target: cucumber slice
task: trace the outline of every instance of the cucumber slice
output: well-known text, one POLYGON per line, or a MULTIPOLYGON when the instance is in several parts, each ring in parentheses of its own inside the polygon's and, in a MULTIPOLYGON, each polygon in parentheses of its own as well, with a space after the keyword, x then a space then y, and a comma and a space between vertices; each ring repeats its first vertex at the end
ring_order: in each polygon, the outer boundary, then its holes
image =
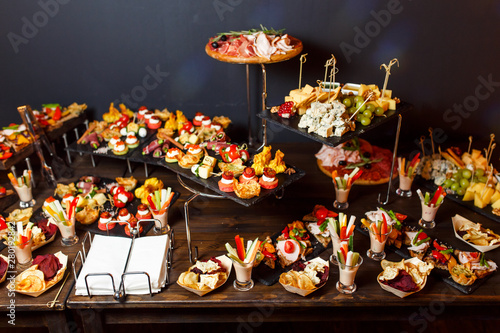
POLYGON ((359 260, 359 253, 355 252, 353 252, 352 255, 352 259, 350 265, 352 266, 356 266, 359 260))

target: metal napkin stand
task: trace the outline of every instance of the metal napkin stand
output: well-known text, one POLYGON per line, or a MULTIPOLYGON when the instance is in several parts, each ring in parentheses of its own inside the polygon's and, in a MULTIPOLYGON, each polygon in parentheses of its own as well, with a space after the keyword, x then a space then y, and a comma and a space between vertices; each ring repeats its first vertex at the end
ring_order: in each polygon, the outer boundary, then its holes
MULTIPOLYGON (((136 237, 140 237, 140 223, 160 221, 156 219, 144 219, 138 221, 136 227, 133 229, 128 221, 122 221, 114 220, 106 222, 107 235, 109 236, 109 224, 116 223, 127 223, 132 235, 132 240, 123 272, 121 276, 120 284, 118 290, 116 290, 113 276, 110 272, 94 273, 90 273, 85 276, 85 283, 88 296, 90 298, 92 297, 88 283, 88 278, 96 276, 108 276, 110 277, 113 290, 113 298, 120 302, 124 302, 126 297, 125 286, 125 276, 130 275, 145 275, 148 281, 149 293, 152 298, 153 295, 151 283, 151 279, 148 273, 144 271, 127 272, 129 261, 136 237)), ((82 251, 78 251, 73 261, 73 273, 76 281, 78 280, 79 274, 77 274, 76 263, 79 257, 80 258, 81 266, 78 270, 80 272, 87 258, 87 255, 92 245, 93 238, 91 232, 87 231, 82 241, 82 251), (85 245, 88 240, 89 245, 89 250, 87 251, 85 245)), ((166 282, 168 286, 170 283, 170 271, 172 267, 172 263, 174 246, 174 230, 169 228, 167 232, 169 235, 166 264, 166 282)))

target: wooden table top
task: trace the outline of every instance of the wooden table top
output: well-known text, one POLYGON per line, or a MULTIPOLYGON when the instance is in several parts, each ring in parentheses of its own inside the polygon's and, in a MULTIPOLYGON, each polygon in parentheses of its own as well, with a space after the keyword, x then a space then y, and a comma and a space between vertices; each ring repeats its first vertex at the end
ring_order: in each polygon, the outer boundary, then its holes
MULTIPOLYGON (((246 292, 237 292, 232 286, 235 276, 232 272, 227 283, 220 288, 202 297, 187 291, 175 283, 179 275, 190 266, 188 255, 182 204, 192 195, 178 184, 175 173, 156 167, 150 170, 150 177, 156 177, 182 194, 170 212, 169 223, 175 231, 175 244, 173 268, 170 276, 173 283, 158 294, 141 296, 127 296, 126 303, 119 303, 110 296, 74 296, 74 290, 68 292, 75 279, 71 275, 59 299, 69 296, 66 305, 69 309, 105 309, 117 311, 127 309, 193 309, 208 308, 217 309, 246 308, 254 304, 294 310, 306 309, 320 314, 326 308, 369 308, 386 309, 398 307, 415 307, 428 306, 437 300, 451 307, 469 308, 479 305, 487 312, 500 305, 500 276, 498 271, 471 295, 464 295, 431 274, 423 291, 402 299, 381 289, 375 278, 381 271, 380 264, 367 258, 365 253, 369 246, 369 238, 355 231, 354 247, 363 257, 364 261, 355 278, 358 289, 353 295, 342 295, 334 288, 338 278, 338 268, 332 264, 328 281, 325 286, 305 298, 289 293, 278 283, 272 286, 265 286, 256 281, 253 290, 246 292)), ((238 234, 248 239, 258 238, 263 239, 282 230, 285 225, 306 215, 319 203, 331 209, 334 198, 333 183, 317 168, 314 156, 321 144, 311 143, 273 144, 273 148, 280 148, 285 154, 285 161, 306 171, 306 176, 286 188, 282 200, 271 197, 251 207, 244 207, 230 200, 197 198, 190 205, 190 220, 192 244, 198 246, 200 259, 204 259, 226 253, 224 246, 226 242, 234 243, 234 236, 238 234)), ((500 225, 447 199, 437 214, 437 227, 428 234, 446 241, 460 249, 472 251, 472 248, 454 237, 451 225, 451 216, 458 214, 491 228, 498 233, 500 225)), ((385 195, 387 185, 374 186, 354 186, 349 197, 350 206, 345 213, 357 216, 357 223, 366 211, 377 209, 377 194, 385 195)), ((84 156, 75 158, 75 175, 94 174, 104 177, 115 177, 125 175, 127 167, 124 161, 105 158, 98 159, 96 169, 92 168, 89 157, 84 156)), ((416 195, 409 199, 398 198, 392 190, 390 202, 385 207, 408 215, 409 224, 415 225, 420 217, 420 204, 416 195)), ((54 298, 61 285, 57 285, 37 299, 16 294, 16 306, 21 310, 48 310, 46 303, 54 298)), ((54 242, 38 250, 35 254, 62 251, 68 255, 70 264, 80 246, 62 248, 59 235, 54 242)), ((133 164, 135 177, 141 181, 145 179, 143 165, 133 164)), ((0 293, 0 306, 8 306, 9 299, 5 284, 0 293)), ((38 206, 50 194, 50 190, 37 189, 38 206)), ((487 252, 488 258, 500 264, 500 251, 487 252)), ((397 254, 388 251, 387 259, 397 261, 401 259, 397 254)), ((332 252, 331 247, 320 255, 326 261, 332 252)))

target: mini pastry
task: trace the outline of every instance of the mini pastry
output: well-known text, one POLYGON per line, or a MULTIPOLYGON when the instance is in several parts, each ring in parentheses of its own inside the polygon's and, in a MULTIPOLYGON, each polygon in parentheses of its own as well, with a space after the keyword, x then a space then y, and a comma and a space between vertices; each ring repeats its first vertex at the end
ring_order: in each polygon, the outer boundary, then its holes
POLYGON ((120 141, 120 137, 116 135, 114 136, 109 140, 108 145, 109 147, 113 149, 116 143, 116 142, 120 141))
POLYGON ((230 171, 225 171, 222 175, 222 176, 218 183, 219 189, 224 192, 234 192, 234 187, 233 182, 234 176, 232 172, 230 171))
POLYGON ((160 119, 156 116, 151 116, 147 125, 149 129, 157 129, 161 127, 161 123, 160 119))
POLYGON ((122 140, 118 140, 114 145, 113 149, 113 153, 116 155, 123 155, 127 154, 129 149, 128 148, 126 144, 122 140))
POLYGON ((133 217, 133 215, 125 208, 123 208, 119 210, 118 219, 120 221, 124 221, 119 223, 121 225, 126 225, 125 221, 130 221, 133 217))
POLYGON ((200 159, 202 158, 204 154, 203 150, 199 145, 195 144, 186 144, 185 147, 186 150, 187 148, 187 154, 196 156, 200 159))
POLYGON ((127 135, 126 141, 125 141, 128 147, 133 149, 139 146, 139 141, 135 134, 133 132, 129 132, 127 135))
POLYGON ((115 227, 116 223, 106 223, 112 220, 112 217, 110 213, 108 212, 104 212, 100 214, 100 217, 98 223, 98 227, 99 229, 104 231, 113 229, 115 227))
POLYGON ((168 163, 178 163, 178 162, 184 155, 184 154, 180 149, 176 148, 170 148, 167 152, 165 157, 165 161, 168 163))
POLYGON ((141 106, 138 110, 137 118, 139 119, 143 119, 145 115, 149 110, 144 106, 141 106))
POLYGON ((263 172, 263 176, 260 178, 259 182, 262 188, 267 189, 273 189, 277 187, 278 185, 278 180, 276 177, 276 173, 273 168, 269 168, 265 167, 263 172))
POLYGON ((242 183, 247 183, 251 181, 255 181, 258 182, 259 180, 255 173, 255 171, 254 169, 250 167, 246 167, 244 170, 243 174, 239 177, 239 182, 242 183))
POLYGON ((139 204, 137 208, 136 218, 139 220, 148 219, 152 219, 152 214, 149 209, 147 205, 143 204, 139 204))
MULTIPOLYGON (((132 228, 136 228, 138 221, 135 217, 131 217, 133 218, 130 221, 130 227, 132 228)), ((124 228, 125 234, 130 237, 132 237, 128 223, 124 228)), ((143 228, 141 224, 139 224, 139 234, 142 233, 143 229, 143 228)))
POLYGON ((210 117, 206 116, 204 116, 202 122, 201 127, 205 127, 210 128, 211 126, 212 121, 211 121, 210 117))
POLYGON ((204 114, 200 112, 196 112, 195 116, 193 120, 193 125, 197 127, 200 127, 202 125, 203 117, 204 119, 204 114))

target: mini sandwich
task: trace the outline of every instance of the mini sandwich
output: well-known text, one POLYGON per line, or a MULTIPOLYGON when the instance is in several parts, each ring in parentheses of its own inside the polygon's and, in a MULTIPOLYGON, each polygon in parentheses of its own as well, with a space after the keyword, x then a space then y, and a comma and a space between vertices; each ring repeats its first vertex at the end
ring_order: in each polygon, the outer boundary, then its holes
POLYGON ((483 278, 488 275, 494 272, 497 268, 496 263, 491 260, 486 260, 484 253, 476 252, 469 252, 465 251, 455 250, 454 253, 457 258, 459 263, 463 265, 469 269, 475 274, 477 278, 483 278))
POLYGON ((428 263, 434 263, 435 267, 439 269, 445 270, 449 270, 449 264, 448 266, 449 261, 454 260, 453 253, 453 248, 435 239, 431 244, 430 250, 428 250, 426 254, 422 260, 428 263))
POLYGON ((412 257, 416 257, 422 260, 430 245, 431 238, 421 229, 418 231, 405 231, 405 243, 408 247, 409 252, 412 257))
POLYGON ((309 237, 310 237, 305 228, 303 222, 299 221, 296 221, 287 225, 280 236, 276 240, 276 248, 279 262, 282 268, 284 268, 294 263, 300 259, 306 260, 306 256, 313 251, 309 237))

